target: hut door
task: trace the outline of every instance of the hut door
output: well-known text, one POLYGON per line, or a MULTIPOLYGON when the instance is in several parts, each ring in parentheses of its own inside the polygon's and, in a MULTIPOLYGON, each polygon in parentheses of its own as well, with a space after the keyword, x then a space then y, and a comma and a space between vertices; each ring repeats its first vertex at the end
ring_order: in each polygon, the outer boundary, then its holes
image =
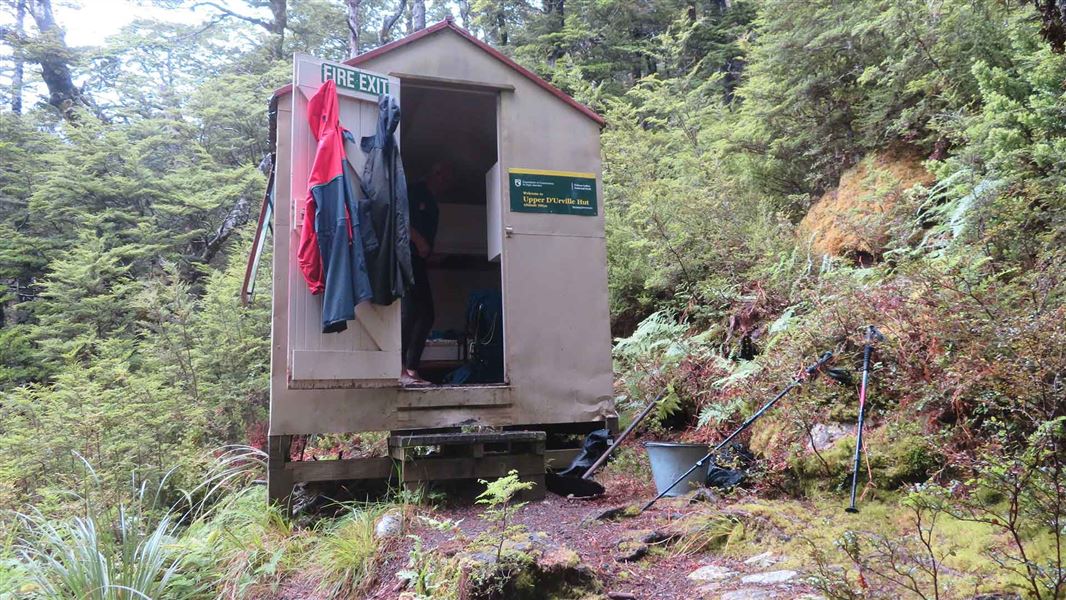
MULTIPOLYGON (((372 387, 395 384, 401 368, 401 335, 400 302, 385 307, 364 302, 356 308, 356 318, 343 333, 321 333, 322 296, 310 294, 297 263, 296 253, 299 243, 308 178, 317 145, 307 122, 307 103, 325 80, 332 79, 337 83, 341 124, 358 138, 375 133, 378 114, 377 99, 381 93, 389 93, 399 98, 399 79, 297 54, 294 61, 291 176, 288 319, 288 386, 295 388, 322 387, 372 387)), ((348 159, 357 174, 362 174, 365 158, 355 145, 349 144, 348 159)))
POLYGON ((608 322, 606 267, 606 249, 595 174, 510 168, 505 179, 503 260, 506 361, 510 384, 519 385, 532 384, 545 398, 564 397, 585 386, 603 389, 598 377, 610 372, 610 355, 601 351, 609 345, 609 333, 603 325, 608 322))

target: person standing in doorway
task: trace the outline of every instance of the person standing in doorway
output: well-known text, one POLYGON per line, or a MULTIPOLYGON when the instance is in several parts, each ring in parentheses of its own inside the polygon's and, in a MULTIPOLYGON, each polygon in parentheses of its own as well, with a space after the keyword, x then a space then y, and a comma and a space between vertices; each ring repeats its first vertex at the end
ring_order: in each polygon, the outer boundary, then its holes
POLYGON ((454 174, 450 165, 445 162, 436 162, 424 180, 411 187, 408 194, 409 206, 413 285, 402 298, 402 350, 403 368, 400 379, 401 385, 430 385, 419 373, 421 357, 435 318, 433 296, 428 277, 427 262, 433 251, 439 220, 439 209, 438 202, 451 188, 454 182, 454 174))

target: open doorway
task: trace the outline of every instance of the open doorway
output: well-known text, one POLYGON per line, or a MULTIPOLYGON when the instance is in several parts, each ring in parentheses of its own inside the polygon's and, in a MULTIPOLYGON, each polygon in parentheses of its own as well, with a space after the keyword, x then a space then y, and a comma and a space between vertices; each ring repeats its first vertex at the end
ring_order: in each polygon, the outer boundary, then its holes
MULTIPOLYGON (((401 146, 409 193, 415 203, 427 194, 427 186, 444 169, 448 180, 444 186, 429 185, 438 212, 433 250, 423 262, 431 294, 432 320, 421 355, 408 349, 404 367, 413 360, 421 377, 435 384, 501 384, 505 382, 500 257, 499 243, 490 243, 490 230, 499 229, 497 195, 488 192, 497 162, 497 91, 430 81, 403 79, 401 83, 401 146)), ((419 344, 425 318, 404 316, 404 348, 419 344)))

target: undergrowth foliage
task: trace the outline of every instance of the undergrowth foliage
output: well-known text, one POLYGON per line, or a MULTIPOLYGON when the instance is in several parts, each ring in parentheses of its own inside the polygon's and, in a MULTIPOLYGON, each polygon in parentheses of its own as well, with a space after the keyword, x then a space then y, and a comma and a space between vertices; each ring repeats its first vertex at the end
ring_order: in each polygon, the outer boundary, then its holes
POLYGON ((382 543, 375 534, 375 525, 387 510, 406 510, 403 506, 355 503, 345 506, 338 519, 298 530, 277 506, 267 506, 261 480, 265 470, 265 454, 251 447, 228 447, 213 454, 207 476, 194 487, 180 494, 177 502, 168 501, 166 480, 154 485, 142 481, 124 501, 112 505, 107 488, 85 460, 85 484, 74 497, 77 508, 71 516, 55 516, 36 511, 19 514, 11 548, 20 562, 0 569, 0 582, 9 582, 28 598, 122 600, 169 598, 237 598, 275 595, 282 584, 298 573, 324 597, 352 597, 376 583, 382 543))
POLYGON ((182 494, 180 501, 169 506, 163 493, 166 488, 167 475, 154 486, 134 480, 133 494, 114 505, 95 469, 80 454, 74 457, 84 465, 84 488, 72 496, 78 508, 76 515, 65 517, 48 516, 37 510, 19 514, 18 541, 13 548, 22 559, 32 584, 24 587, 38 597, 51 599, 82 598, 113 600, 136 598, 191 598, 206 590, 206 580, 190 586, 186 574, 186 553, 176 544, 183 522, 207 517, 212 511, 220 491, 231 489, 235 483, 246 482, 249 471, 258 471, 265 465, 262 453, 252 448, 229 448, 221 450, 209 476, 195 488, 182 494))
MULTIPOLYGON (((861 2, 844 5, 824 2, 793 11, 787 2, 767 2, 755 22, 756 39, 744 51, 750 63, 733 101, 712 95, 684 74, 658 75, 635 87, 611 111, 616 126, 605 154, 609 194, 612 305, 619 334, 614 357, 624 405, 638 406, 665 389, 653 435, 716 443, 825 349, 837 352, 834 366, 859 371, 864 327, 874 323, 887 337, 875 348, 860 485, 862 499, 906 497, 900 508, 913 524, 904 538, 873 531, 852 531, 834 548, 818 548, 822 591, 832 598, 899 597, 954 598, 1003 585, 1037 598, 1062 598, 1060 482, 1066 455, 1053 434, 1066 411, 1066 271, 1063 250, 1066 221, 1063 113, 1066 61, 1038 37, 1032 12, 1004 3, 861 2), (998 536, 974 572, 944 574, 942 559, 955 550, 949 535, 964 519, 990 527, 998 536), (793 226, 817 202, 821 231, 872 250, 865 256, 829 252, 793 226), (917 154, 912 180, 888 197, 877 184, 879 164, 917 154), (840 175, 868 172, 862 185, 844 186, 840 175)), ((763 460, 747 486, 766 493, 808 496, 847 492, 854 448, 851 434, 816 450, 813 431, 851 430, 856 416, 856 388, 822 380, 802 387, 756 424, 745 441, 763 460)))

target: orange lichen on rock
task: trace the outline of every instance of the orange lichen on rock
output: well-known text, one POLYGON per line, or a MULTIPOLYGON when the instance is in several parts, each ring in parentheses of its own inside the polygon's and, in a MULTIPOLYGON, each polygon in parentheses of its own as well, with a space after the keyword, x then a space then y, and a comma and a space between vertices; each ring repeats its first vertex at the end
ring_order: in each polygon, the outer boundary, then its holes
POLYGON ((867 264, 880 258, 888 239, 890 225, 897 216, 894 211, 902 194, 917 184, 930 185, 935 178, 921 164, 921 156, 910 150, 895 150, 871 155, 842 174, 838 187, 827 192, 813 205, 799 225, 798 232, 802 241, 811 244, 812 250, 818 253, 852 258, 861 264, 867 264))

